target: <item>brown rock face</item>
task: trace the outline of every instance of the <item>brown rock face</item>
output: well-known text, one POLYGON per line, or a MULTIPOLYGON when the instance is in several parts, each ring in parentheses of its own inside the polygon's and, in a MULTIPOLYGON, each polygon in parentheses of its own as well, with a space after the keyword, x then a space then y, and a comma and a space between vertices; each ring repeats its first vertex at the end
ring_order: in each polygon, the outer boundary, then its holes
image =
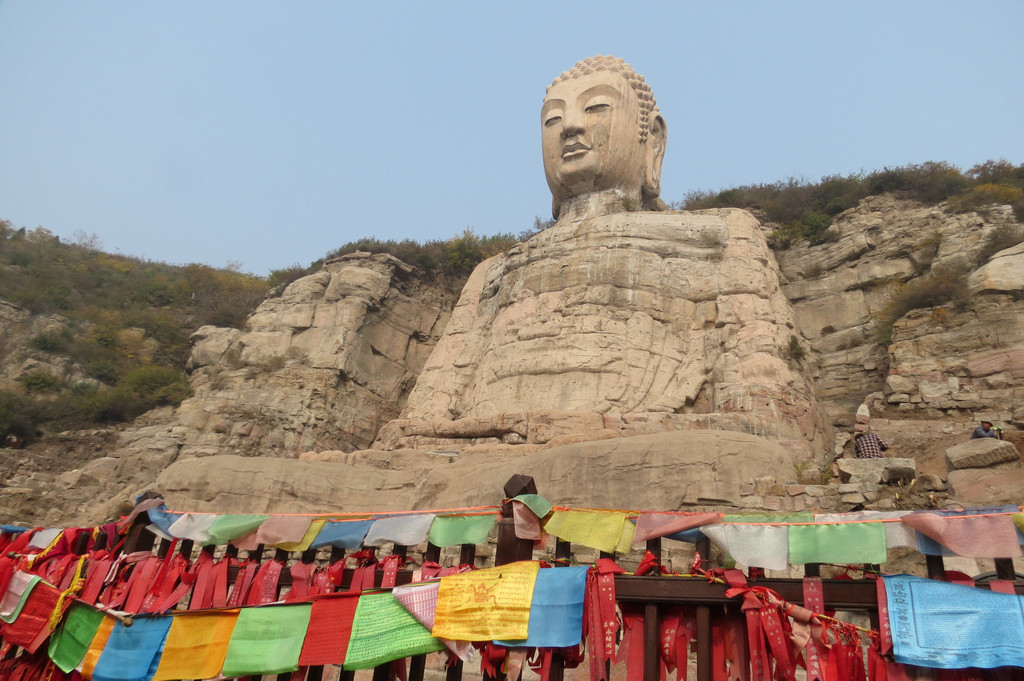
POLYGON ((221 453, 226 450, 244 455, 291 456, 312 449, 354 450, 370 444, 382 424, 395 417, 447 319, 452 297, 441 289, 414 281, 413 268, 388 255, 353 254, 326 263, 321 271, 290 284, 280 297, 267 299, 248 320, 246 331, 203 327, 193 337, 194 346, 190 361, 196 395, 182 404, 174 419, 189 426, 182 454, 221 453))
POLYGON ((734 430, 821 446, 826 436, 809 383, 786 357, 794 327, 792 311, 781 292, 772 257, 753 217, 739 209, 694 213, 626 213, 562 221, 505 254, 482 263, 471 276, 441 340, 426 363, 400 420, 384 427, 376 447, 429 447, 429 438, 502 438, 525 442, 544 442, 545 432, 520 425, 537 419, 529 415, 558 409, 581 430, 617 430, 624 435, 663 430, 702 428, 734 430))
POLYGON ((353 455, 351 462, 297 461, 218 456, 175 463, 162 473, 156 483, 173 508, 230 512, 328 512, 334 510, 408 510, 495 504, 505 480, 518 472, 534 477, 543 495, 562 504, 603 508, 692 509, 739 506, 741 487, 752 480, 782 478, 793 468, 787 451, 765 439, 741 433, 721 432, 668 433, 559 446, 521 455, 496 456, 492 453, 468 453, 461 456, 432 456, 417 452, 365 452, 365 456, 353 455))

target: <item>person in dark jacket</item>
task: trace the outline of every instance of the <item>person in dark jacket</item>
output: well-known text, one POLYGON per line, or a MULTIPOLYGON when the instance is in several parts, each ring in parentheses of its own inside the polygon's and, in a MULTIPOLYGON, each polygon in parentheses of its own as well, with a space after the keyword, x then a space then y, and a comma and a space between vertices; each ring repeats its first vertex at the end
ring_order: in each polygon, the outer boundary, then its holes
POLYGON ((1001 429, 994 428, 992 423, 989 421, 981 421, 981 425, 976 428, 971 435, 971 439, 986 438, 990 438, 1001 439, 1001 429))

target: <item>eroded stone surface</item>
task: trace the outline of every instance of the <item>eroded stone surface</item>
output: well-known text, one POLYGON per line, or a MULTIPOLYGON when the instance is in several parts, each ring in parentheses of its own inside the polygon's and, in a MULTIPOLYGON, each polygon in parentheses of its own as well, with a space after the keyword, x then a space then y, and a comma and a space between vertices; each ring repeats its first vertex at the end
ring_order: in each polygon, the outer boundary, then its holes
MULTIPOLYGON (((997 397, 976 395, 982 386, 970 385, 960 400, 921 393, 916 388, 922 381, 943 383, 950 377, 966 376, 964 365, 998 345, 1012 351, 1024 346, 1021 304, 987 295, 971 299, 972 310, 961 312, 948 305, 938 310, 916 310, 895 325, 891 348, 878 341, 875 322, 900 284, 924 275, 935 268, 973 261, 991 231, 1017 222, 1008 207, 995 207, 986 213, 949 214, 939 206, 924 206, 887 196, 872 196, 836 217, 831 229, 839 239, 817 246, 801 244, 776 252, 784 283, 783 290, 795 309, 801 332, 810 341, 817 372, 813 377, 820 401, 834 420, 849 419, 860 402, 850 397, 882 391, 888 379, 899 382, 886 388, 888 395, 907 395, 906 400, 891 403, 908 411, 989 408, 997 397)), ((1003 355, 1001 361, 1016 368, 1017 361, 1003 355)), ((985 285, 986 292, 998 292, 998 287, 985 285)), ((988 377, 1000 372, 983 368, 988 377)), ((1000 254, 1012 260, 1011 249, 1000 254)))
POLYGON ((750 479, 776 476, 792 467, 788 453, 768 440, 740 433, 694 431, 650 435, 565 445, 517 456, 515 447, 505 456, 471 453, 460 456, 433 455, 411 450, 396 452, 362 452, 350 455, 351 461, 315 461, 217 456, 174 463, 155 482, 172 508, 226 512, 312 512, 444 508, 494 504, 500 501, 502 484, 516 472, 533 476, 545 497, 570 506, 675 510, 740 506, 740 487, 750 479))
POLYGON ((990 467, 1002 463, 1020 461, 1020 456, 1015 446, 1010 442, 993 438, 977 438, 946 449, 946 462, 949 470, 990 467))
POLYGON ((719 418, 719 427, 735 427, 775 438, 823 443, 824 431, 808 381, 785 357, 795 322, 771 266, 772 257, 754 219, 745 211, 725 210, 698 213, 627 213, 577 221, 562 221, 523 244, 480 265, 469 280, 442 338, 424 367, 399 423, 385 428, 376 446, 414 446, 397 440, 407 435, 457 437, 460 424, 473 424, 472 437, 504 435, 483 422, 501 421, 508 432, 519 415, 555 409, 575 413, 594 430, 604 428, 599 419, 627 420, 636 413, 648 420, 719 418))
POLYGON ((993 469, 967 469, 950 471, 947 482, 951 492, 961 504, 976 506, 995 505, 1007 503, 1017 504, 1024 495, 1024 469, 999 470, 993 469))

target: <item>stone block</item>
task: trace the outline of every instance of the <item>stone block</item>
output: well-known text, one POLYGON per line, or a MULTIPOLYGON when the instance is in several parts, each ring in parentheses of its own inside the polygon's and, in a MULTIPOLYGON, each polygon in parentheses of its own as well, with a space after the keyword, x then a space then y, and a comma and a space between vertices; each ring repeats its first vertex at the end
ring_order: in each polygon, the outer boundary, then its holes
POLYGON ((905 377, 897 375, 891 375, 886 378, 884 391, 889 394, 910 393, 916 392, 916 387, 913 381, 905 377))
POLYGON ((946 449, 946 460, 948 471, 972 468, 984 468, 1007 462, 1019 461, 1020 457, 1016 448, 1011 442, 992 438, 977 438, 946 449))
POLYGON ((916 467, 914 460, 907 458, 876 458, 874 459, 841 459, 836 462, 839 470, 840 478, 843 483, 892 483, 903 480, 908 481, 914 478, 916 467))
POLYGON ((888 396, 887 401, 891 404, 899 404, 907 402, 910 400, 910 395, 906 393, 893 393, 888 396))
POLYGON ((802 484, 815 484, 821 479, 821 472, 819 468, 815 466, 812 466, 798 472, 797 481, 802 484))
POLYGON ((866 498, 861 492, 855 492, 841 495, 840 499, 843 503, 852 504, 861 504, 866 502, 866 498))

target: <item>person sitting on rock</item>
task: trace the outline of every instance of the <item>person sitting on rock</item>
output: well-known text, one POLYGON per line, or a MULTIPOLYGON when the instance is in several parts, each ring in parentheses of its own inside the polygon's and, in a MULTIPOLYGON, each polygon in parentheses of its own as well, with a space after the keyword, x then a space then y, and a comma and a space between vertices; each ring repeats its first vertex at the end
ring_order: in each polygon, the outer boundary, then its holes
POLYGON ((976 428, 971 435, 971 439, 986 438, 990 438, 1001 439, 1001 429, 993 427, 993 424, 989 421, 981 421, 981 425, 976 428))
POLYGON ((883 458, 883 452, 887 450, 888 446, 877 434, 870 433, 858 433, 855 438, 855 450, 856 458, 860 459, 873 458, 883 458))

